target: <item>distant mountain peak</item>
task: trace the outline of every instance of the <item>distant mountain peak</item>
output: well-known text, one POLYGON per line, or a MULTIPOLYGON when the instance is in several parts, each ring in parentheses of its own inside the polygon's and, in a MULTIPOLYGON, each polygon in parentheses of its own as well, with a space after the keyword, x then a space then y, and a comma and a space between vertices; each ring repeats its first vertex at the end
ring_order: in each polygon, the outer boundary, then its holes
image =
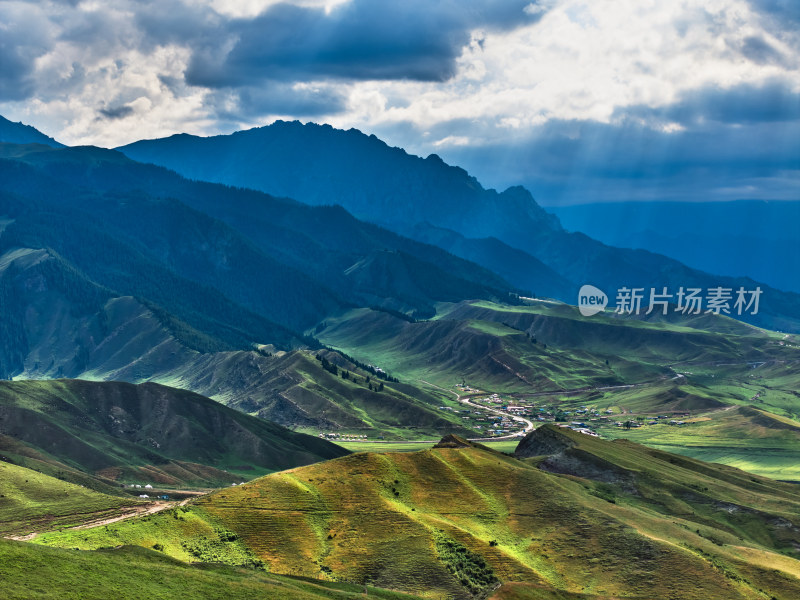
POLYGON ((535 230, 562 231, 558 219, 541 208, 530 193, 518 185, 501 193, 484 187, 464 169, 448 164, 436 153, 421 158, 356 129, 340 130, 329 125, 294 121, 277 121, 266 126, 209 138, 171 138, 137 142, 119 149, 134 160, 160 164, 192 179, 201 179, 264 191, 277 196, 289 197, 313 205, 339 204, 359 218, 393 228, 427 222, 459 232, 468 237, 500 237, 510 230, 523 235, 535 230))
POLYGON ((56 148, 65 146, 30 125, 26 125, 20 122, 13 122, 1 116, 0 117, 0 142, 18 144, 30 144, 35 143, 47 145, 56 148))

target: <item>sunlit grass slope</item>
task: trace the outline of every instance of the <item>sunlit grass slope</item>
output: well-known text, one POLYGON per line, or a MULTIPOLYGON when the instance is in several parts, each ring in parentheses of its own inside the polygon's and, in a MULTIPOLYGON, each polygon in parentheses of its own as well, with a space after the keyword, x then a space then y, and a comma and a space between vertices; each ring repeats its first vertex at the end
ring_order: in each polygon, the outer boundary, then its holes
POLYGON ((336 431, 362 432, 373 438, 380 434, 389 439, 437 437, 449 432, 469 433, 458 417, 438 410, 443 398, 442 392, 420 389, 403 382, 383 381, 336 353, 323 350, 317 352, 299 351, 285 357, 260 376, 260 386, 265 392, 262 399, 245 402, 234 398, 228 405, 264 417, 279 420, 286 417, 282 413, 300 410, 316 421, 315 427, 307 426, 310 431, 329 428, 336 431), (336 375, 323 368, 316 356, 325 357, 338 367, 336 375), (282 401, 276 401, 269 387, 282 390, 282 401), (348 378, 341 377, 343 370, 348 378))
POLYGON ((607 437, 623 437, 652 447, 717 463, 728 465, 775 479, 800 481, 800 423, 756 408, 744 406, 733 406, 728 409, 701 416, 680 427, 669 426, 664 424, 628 430, 609 428, 602 431, 607 437))
POLYGON ((124 508, 137 504, 135 501, 99 493, 31 470, 4 462, 0 462, 0 534, 6 535, 19 534, 26 535, 37 531, 59 527, 79 525, 89 520, 111 517, 122 512, 124 508))
POLYGON ((673 368, 724 362, 737 364, 799 357, 779 343, 782 336, 728 319, 709 315, 671 320, 621 318, 607 313, 583 318, 574 306, 537 301, 530 306, 511 306, 482 301, 440 305, 440 311, 435 320, 414 323, 398 319, 386 313, 358 308, 337 318, 328 319, 319 335, 321 340, 364 361, 374 362, 407 379, 424 379, 439 384, 448 384, 465 379, 476 386, 495 391, 532 392, 649 381, 675 374, 673 368))
POLYGON ((9 600, 33 600, 57 598, 64 600, 106 600, 110 598, 125 600, 193 598, 207 600, 251 600, 255 598, 271 598, 285 600, 352 600, 363 597, 366 591, 371 598, 389 600, 414 600, 410 595, 350 584, 313 581, 277 576, 255 569, 234 568, 222 565, 188 565, 168 557, 159 552, 138 547, 124 547, 91 552, 56 549, 0 539, 0 580, 2 584, 2 597, 9 600))
POLYGON ((44 535, 39 541, 49 545, 89 549, 122 544, 161 545, 165 553, 183 560, 264 561, 271 572, 363 582, 438 598, 467 598, 495 593, 508 598, 562 597, 679 598, 792 598, 800 594, 800 563, 795 558, 800 539, 800 489, 726 467, 710 465, 626 442, 607 442, 545 425, 526 446, 543 454, 518 459, 471 445, 395 453, 362 453, 273 475, 212 494, 181 510, 91 530, 44 535), (494 590, 499 583, 523 582, 527 585, 494 590))

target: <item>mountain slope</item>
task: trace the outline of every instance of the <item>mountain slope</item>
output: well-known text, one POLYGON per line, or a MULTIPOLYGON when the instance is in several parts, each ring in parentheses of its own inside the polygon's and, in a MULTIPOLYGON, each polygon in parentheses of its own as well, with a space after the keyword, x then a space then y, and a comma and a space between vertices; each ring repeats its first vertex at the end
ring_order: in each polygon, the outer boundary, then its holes
MULTIPOLYGON (((494 238, 539 260, 573 286, 567 291, 541 271, 541 280, 524 287, 544 296, 540 289, 555 291, 558 299, 574 302, 579 287, 586 282, 599 286, 613 299, 616 291, 624 286, 660 289, 666 286, 674 292, 681 286, 705 289, 719 286, 752 290, 758 283, 748 278, 715 276, 690 268, 677 261, 651 252, 610 247, 579 233, 566 233, 554 216, 544 211, 525 188, 514 187, 501 193, 485 189, 462 169, 444 164, 435 154, 425 159, 409 155, 357 130, 341 131, 323 125, 277 122, 269 126, 206 139, 183 135, 158 140, 140 141, 121 148, 126 155, 141 161, 164 165, 191 178, 204 179, 285 195, 310 204, 340 204, 356 216, 414 237, 416 230, 424 241, 438 243, 425 228, 430 225, 455 232, 467 238, 494 238)), ((746 321, 778 330, 800 331, 800 296, 761 285, 764 295, 760 313, 741 317, 746 321)), ((496 266, 496 260, 485 247, 486 239, 479 243, 466 240, 455 246, 446 236, 441 238, 442 246, 482 264, 496 266)), ((529 261, 520 261, 505 276, 516 284, 530 280, 529 261)))
POLYGON ((0 117, 0 142, 19 144, 41 144, 53 147, 63 147, 63 145, 42 133, 33 127, 20 123, 15 123, 1 116, 0 117))
POLYGON ((334 352, 319 351, 314 354, 307 351, 298 351, 279 356, 266 357, 253 353, 234 353, 209 356, 181 374, 180 385, 206 393, 234 408, 290 427, 313 431, 321 430, 368 435, 371 439, 382 435, 389 439, 419 439, 452 431, 471 436, 473 431, 464 427, 458 416, 438 410, 443 396, 408 384, 392 381, 383 381, 334 352), (327 370, 320 361, 323 357, 336 367, 337 374, 327 370))
POLYGON ((611 312, 583 318, 575 307, 551 302, 531 302, 526 306, 508 306, 483 302, 465 302, 452 305, 442 305, 435 320, 411 323, 382 312, 358 309, 327 320, 317 334, 322 341, 364 362, 377 362, 397 375, 412 380, 422 378, 446 387, 464 379, 485 390, 527 393, 642 383, 676 376, 673 366, 689 369, 698 364, 725 362, 740 364, 747 370, 747 361, 797 360, 796 352, 779 344, 780 335, 754 329, 730 319, 703 317, 669 322, 619 318, 611 312))
MULTIPOLYGON (((253 192, 188 181, 161 168, 134 163, 118 153, 91 148, 53 150, 5 145, 0 151, 5 153, 3 189, 11 194, 6 212, 17 220, 7 228, 6 236, 23 227, 34 228, 40 244, 51 245, 92 275, 97 260, 120 262, 116 256, 95 256, 101 238, 78 241, 98 228, 125 247, 115 253, 133 252, 194 282, 213 287, 247 309, 295 330, 314 325, 322 315, 347 303, 374 303, 376 291, 391 308, 431 310, 432 303, 448 298, 490 297, 507 299, 513 289, 499 277, 482 268, 437 249, 360 222, 340 208, 323 207, 315 208, 253 192), (411 274, 410 289, 386 289, 379 281, 345 278, 342 273, 365 257, 386 249, 421 260, 411 274), (80 222, 84 230, 55 231, 52 224, 57 218, 80 222), (51 200, 57 187, 61 201, 55 205, 51 200), (445 282, 438 282, 444 272, 451 274, 445 282)), ((375 274, 383 278, 392 272, 375 274)))
MULTIPOLYGON (((199 288, 196 298, 217 309, 200 316, 181 305, 182 297, 164 299, 192 320, 197 329, 150 302, 130 296, 120 296, 106 288, 98 286, 51 251, 17 248, 0 256, 0 366, 4 377, 41 379, 63 377, 134 382, 154 381, 204 394, 243 411, 291 427, 396 437, 427 437, 453 430, 468 434, 451 414, 441 415, 435 409, 441 402, 440 397, 403 384, 387 381, 380 391, 377 377, 372 385, 366 378, 370 375, 337 355, 325 353, 331 361, 355 375, 348 381, 327 371, 307 352, 276 353, 273 346, 239 351, 237 347, 250 347, 247 336, 264 331, 258 338, 291 341, 294 337, 284 329, 262 327, 263 321, 241 309, 211 303, 211 290, 199 288)), ((177 283, 161 291, 174 294, 182 289, 177 283)), ((144 289, 139 279, 132 291, 144 289)), ((188 285, 189 302, 195 300, 188 285)))
POLYGON ((194 179, 207 179, 267 191, 273 194, 295 198, 313 205, 339 203, 358 217, 379 223, 416 223, 425 221, 462 232, 469 237, 482 237, 509 227, 530 232, 530 226, 542 223, 558 228, 557 220, 542 210, 524 189, 512 188, 501 194, 485 189, 462 169, 446 165, 436 154, 424 159, 408 154, 400 148, 391 148, 374 136, 367 136, 356 130, 342 131, 323 125, 278 121, 270 126, 209 138, 179 135, 162 140, 140 141, 120 148, 126 155, 139 161, 160 164, 194 179), (519 222, 510 223, 505 217, 509 212, 518 216, 519 222))
MULTIPOLYGON (((40 542, 57 546, 89 548, 122 544, 152 544, 156 538, 167 554, 183 560, 203 560, 202 539, 223 539, 213 533, 214 527, 267 563, 272 572, 379 584, 413 592, 461 598, 485 597, 501 582, 523 582, 548 598, 563 593, 584 593, 586 598, 701 597, 711 599, 754 598, 763 593, 788 598, 800 592, 800 562, 795 558, 800 529, 796 521, 800 499, 796 487, 621 442, 585 441, 580 434, 547 427, 533 435, 554 437, 550 456, 521 460, 465 443, 411 453, 363 453, 273 475, 199 499, 178 516, 159 515, 148 521, 133 520, 112 528, 43 536, 40 542)), ((216 543, 217 553, 235 563, 235 548, 216 543)))
POLYGON ((783 290, 800 292, 800 240, 793 224, 800 221, 800 201, 767 201, 741 200, 725 202, 648 202, 644 205, 623 202, 590 204, 549 208, 570 231, 580 231, 606 244, 628 248, 641 248, 667 255, 688 265, 708 272, 734 276, 747 275, 783 290), (761 232, 770 232, 764 237, 761 232))
POLYGON ((474 262, 496 273, 512 284, 538 297, 546 297, 571 299, 576 285, 571 282, 530 254, 513 247, 494 237, 477 239, 465 237, 451 230, 431 226, 427 224, 418 224, 412 228, 403 229, 403 233, 416 240, 437 246, 457 256, 474 262))
POLYGON ((153 384, 135 385, 117 382, 89 382, 76 380, 4 382, 0 385, 0 448, 10 462, 70 478, 70 472, 76 470, 96 479, 101 485, 118 487, 122 483, 155 483, 172 486, 229 483, 245 477, 313 462, 346 454, 342 448, 320 439, 293 432, 271 423, 250 417, 197 394, 153 384))

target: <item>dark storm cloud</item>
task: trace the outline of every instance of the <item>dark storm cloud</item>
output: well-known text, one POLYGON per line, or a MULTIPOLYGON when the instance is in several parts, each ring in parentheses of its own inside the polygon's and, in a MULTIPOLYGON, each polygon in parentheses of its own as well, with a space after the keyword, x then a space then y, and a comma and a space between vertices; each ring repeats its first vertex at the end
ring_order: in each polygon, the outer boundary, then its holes
POLYGON ((788 83, 780 80, 774 80, 761 85, 743 84, 727 89, 708 87, 685 93, 679 101, 671 105, 655 108, 644 106, 628 107, 617 112, 616 117, 620 118, 633 117, 653 121, 675 122, 685 126, 696 126, 708 121, 732 124, 791 121, 800 119, 800 94, 794 92, 788 83))
POLYGON ((257 88, 244 88, 239 90, 239 99, 240 119, 244 117, 255 118, 265 115, 288 115, 300 117, 312 117, 339 113, 345 110, 347 97, 341 89, 320 89, 296 88, 290 84, 276 83, 257 88))
POLYGON ((109 119, 121 119, 133 114, 134 110, 131 106, 123 105, 120 106, 104 108, 99 109, 98 111, 102 117, 109 119))
POLYGON ((231 21, 224 34, 216 37, 222 41, 199 48, 194 54, 186 74, 187 83, 212 87, 236 86, 262 79, 294 81, 308 79, 343 78, 357 80, 380 79, 406 79, 428 81, 444 81, 454 74, 456 60, 474 28, 507 29, 538 19, 523 10, 530 2, 526 0, 479 0, 463 3, 451 1, 431 3, 426 0, 408 0, 404 2, 379 3, 372 0, 354 0, 334 9, 328 15, 324 10, 283 4, 275 5, 255 19, 231 21), (225 41, 235 40, 229 53, 223 52, 225 41))
POLYGON ((34 66, 35 55, 31 55, 27 48, 11 44, 4 38, 0 38, 0 79, 0 101, 25 99, 33 93, 34 87, 34 82, 31 76, 34 66))

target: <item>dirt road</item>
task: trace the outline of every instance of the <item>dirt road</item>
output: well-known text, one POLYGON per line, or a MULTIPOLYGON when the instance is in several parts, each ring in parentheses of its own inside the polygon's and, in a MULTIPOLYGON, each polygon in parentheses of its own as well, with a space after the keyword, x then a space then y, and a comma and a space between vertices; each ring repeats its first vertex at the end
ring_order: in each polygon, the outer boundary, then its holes
MULTIPOLYGON (((144 504, 131 507, 127 509, 123 512, 112 517, 90 520, 80 525, 72 527, 66 528, 68 530, 78 530, 107 525, 132 518, 160 512, 167 509, 173 508, 187 504, 190 499, 188 498, 179 502, 175 501, 155 501, 144 504)), ((8 536, 8 539, 20 541, 28 541, 38 536, 40 532, 36 532, 22 536, 8 536)))

